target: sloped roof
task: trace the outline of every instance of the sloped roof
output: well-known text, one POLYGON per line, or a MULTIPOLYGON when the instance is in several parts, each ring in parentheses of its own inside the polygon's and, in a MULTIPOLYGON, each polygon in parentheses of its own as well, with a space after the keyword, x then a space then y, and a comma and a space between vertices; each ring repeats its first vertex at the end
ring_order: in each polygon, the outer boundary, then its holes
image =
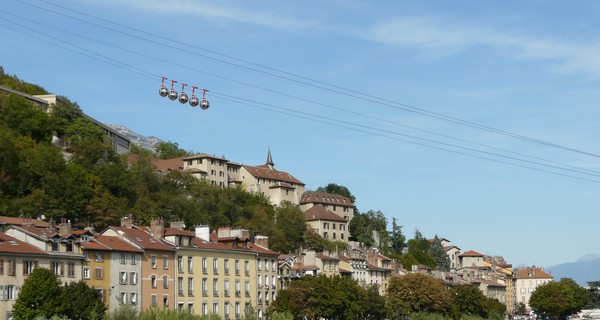
POLYGON ((278 256, 279 254, 279 252, 265 248, 257 244, 251 242, 249 243, 250 249, 250 250, 256 253, 264 255, 274 255, 278 256))
POLYGON ((322 253, 318 253, 317 252, 316 257, 322 260, 323 261, 340 261, 340 259, 333 257, 325 255, 322 253))
POLYGON ((317 205, 310 208, 304 212, 304 216, 306 221, 324 220, 327 221, 335 221, 346 222, 346 220, 333 212, 328 210, 324 206, 317 205))
POLYGON ((156 240, 152 235, 146 232, 136 228, 110 227, 118 231, 123 232, 128 239, 145 250, 173 251, 175 251, 175 249, 161 241, 156 240))
POLYGON ((280 171, 266 165, 256 166, 242 165, 242 167, 246 169, 251 175, 257 178, 269 179, 272 180, 285 182, 297 184, 301 185, 305 185, 304 183, 294 177, 290 174, 284 171, 280 171))
POLYGON ((178 235, 182 236, 195 237, 196 235, 194 231, 187 230, 183 230, 178 228, 174 228, 170 227, 172 228, 167 228, 164 230, 164 234, 165 236, 178 235))
POLYGON ((525 268, 516 270, 515 273, 515 278, 518 279, 526 279, 524 278, 533 279, 553 279, 553 276, 545 272, 542 268, 531 267, 529 268, 525 268))
POLYGON ((95 237, 89 241, 81 243, 81 247, 85 249, 92 250, 118 251, 139 253, 143 253, 143 250, 117 237, 111 236, 104 236, 100 235, 95 237))
POLYGON ((25 242, 19 240, 9 235, 0 232, 0 253, 17 254, 33 254, 46 255, 47 253, 41 250, 36 247, 25 242))
POLYGON ((4 216, 0 216, 0 225, 4 224, 5 225, 13 225, 20 226, 24 225, 31 224, 36 227, 45 228, 49 227, 49 223, 45 221, 36 219, 24 218, 14 217, 4 216))
POLYGON ((460 257, 483 257, 484 255, 480 253, 473 250, 470 250, 465 252, 462 254, 458 256, 460 257))
POLYGON ((307 191, 302 194, 300 201, 300 204, 311 203, 316 203, 336 205, 349 206, 355 207, 350 199, 346 197, 339 195, 331 193, 320 192, 316 191, 307 191))
POLYGON ((229 160, 228 160, 223 157, 219 157, 217 156, 204 153, 200 153, 198 154, 182 157, 182 160, 187 160, 202 159, 207 158, 219 160, 226 162, 229 162, 229 160))

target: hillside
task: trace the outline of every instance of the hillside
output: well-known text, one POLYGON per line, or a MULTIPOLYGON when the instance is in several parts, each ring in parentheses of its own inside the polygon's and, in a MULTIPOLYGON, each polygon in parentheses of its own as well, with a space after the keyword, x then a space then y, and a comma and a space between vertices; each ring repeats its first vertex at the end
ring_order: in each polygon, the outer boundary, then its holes
POLYGON ((549 268, 550 273, 554 276, 555 280, 559 280, 561 278, 571 278, 581 285, 585 287, 589 281, 600 281, 600 258, 597 254, 596 255, 583 257, 576 262, 560 264, 549 268))

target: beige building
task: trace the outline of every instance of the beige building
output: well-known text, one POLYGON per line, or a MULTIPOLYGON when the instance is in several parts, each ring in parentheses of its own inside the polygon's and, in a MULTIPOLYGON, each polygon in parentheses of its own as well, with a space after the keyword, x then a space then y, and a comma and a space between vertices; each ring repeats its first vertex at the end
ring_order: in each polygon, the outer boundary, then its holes
POLYGON ((366 283, 372 285, 377 285, 379 290, 379 294, 383 296, 387 291, 390 279, 393 273, 393 269, 392 264, 393 260, 379 253, 379 250, 375 248, 367 249, 367 265, 368 271, 367 276, 366 283))
POLYGON ((206 180, 213 186, 217 186, 225 188, 230 186, 230 181, 239 182, 239 165, 233 164, 229 169, 229 161, 223 157, 219 157, 202 153, 182 158, 184 171, 189 172, 195 177, 206 180))
POLYGON ((530 310, 529 301, 531 295, 535 290, 539 286, 547 283, 553 281, 553 276, 545 272, 543 268, 531 267, 518 269, 514 271, 515 285, 515 289, 516 303, 521 303, 525 304, 527 310, 530 310))
POLYGON ((278 206, 285 201, 291 202, 292 204, 299 205, 301 196, 304 192, 305 184, 288 173, 276 169, 272 160, 271 154, 269 150, 266 163, 264 165, 256 166, 242 165, 240 171, 240 178, 243 188, 248 192, 261 194, 268 198, 273 205, 278 206))
POLYGON ((348 222, 353 219, 355 206, 349 198, 336 194, 312 191, 307 191, 302 194, 300 202, 300 207, 303 212, 315 206, 321 206, 330 211, 343 218, 348 222))
POLYGON ((322 237, 329 240, 348 242, 349 231, 348 230, 348 222, 347 220, 328 210, 325 207, 317 205, 310 208, 303 213, 308 227, 313 230, 322 237))

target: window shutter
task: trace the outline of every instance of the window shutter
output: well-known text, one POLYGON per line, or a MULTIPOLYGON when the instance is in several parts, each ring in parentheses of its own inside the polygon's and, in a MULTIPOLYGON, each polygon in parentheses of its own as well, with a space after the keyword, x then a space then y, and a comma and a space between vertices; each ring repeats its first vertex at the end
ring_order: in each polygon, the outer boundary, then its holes
POLYGON ((0 301, 4 301, 5 299, 5 290, 4 286, 0 285, 0 301))

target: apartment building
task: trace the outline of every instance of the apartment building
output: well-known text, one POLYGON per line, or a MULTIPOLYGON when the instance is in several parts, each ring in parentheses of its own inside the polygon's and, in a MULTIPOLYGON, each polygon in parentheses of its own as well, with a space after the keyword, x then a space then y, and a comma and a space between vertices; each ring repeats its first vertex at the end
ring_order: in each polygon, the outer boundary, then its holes
POLYGON ((516 303, 521 303, 525 304, 527 310, 530 310, 529 301, 530 297, 537 287, 547 283, 553 281, 553 276, 544 271, 544 269, 539 267, 531 266, 532 267, 521 268, 514 271, 516 303))
POLYGON ((141 295, 141 309, 144 310, 153 307, 158 307, 168 309, 174 309, 175 293, 175 257, 176 251, 174 247, 164 242, 163 238, 164 224, 161 218, 153 219, 150 227, 142 226, 136 226, 131 216, 122 218, 121 227, 109 227, 101 233, 102 236, 113 237, 117 237, 143 250, 141 257, 141 267, 140 282, 143 289, 141 295))
POLYGON ((229 161, 223 157, 219 157, 212 155, 203 153, 181 158, 183 162, 183 170, 191 173, 194 177, 208 181, 213 186, 218 186, 224 188, 229 187, 229 181, 239 181, 239 170, 235 170, 237 166, 233 165, 232 168, 229 168, 229 161))
POLYGON ((103 299, 107 306, 107 310, 110 312, 122 306, 127 305, 138 311, 141 309, 142 285, 140 281, 142 256, 144 252, 141 248, 118 237, 98 235, 86 240, 82 241, 81 244, 85 258, 82 275, 84 282, 89 286, 101 292, 103 299))
POLYGON ((349 221, 328 210, 323 206, 317 205, 311 207, 304 212, 304 216, 308 227, 324 238, 330 240, 348 242, 349 231, 348 230, 348 225, 349 221))

